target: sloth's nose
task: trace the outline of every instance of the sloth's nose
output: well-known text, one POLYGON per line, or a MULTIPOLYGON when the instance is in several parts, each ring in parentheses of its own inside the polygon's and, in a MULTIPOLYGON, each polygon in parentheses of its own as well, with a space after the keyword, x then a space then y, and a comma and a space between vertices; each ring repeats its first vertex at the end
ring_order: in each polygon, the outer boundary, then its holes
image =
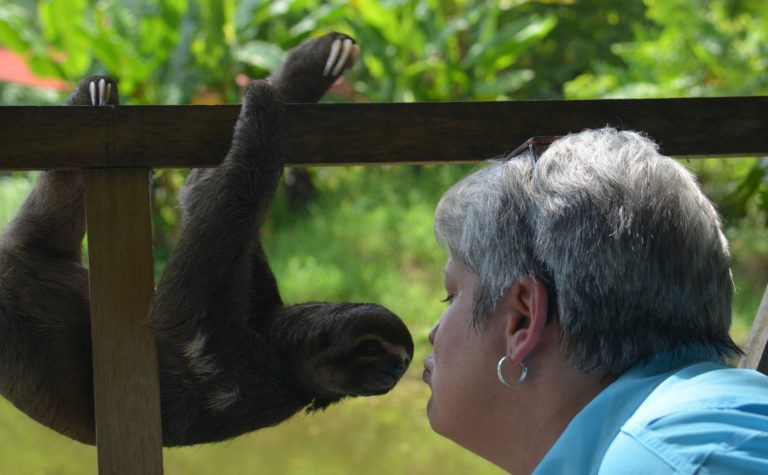
POLYGON ((394 363, 391 368, 393 375, 397 375, 398 376, 402 375, 410 362, 410 358, 406 358, 404 359, 394 363))

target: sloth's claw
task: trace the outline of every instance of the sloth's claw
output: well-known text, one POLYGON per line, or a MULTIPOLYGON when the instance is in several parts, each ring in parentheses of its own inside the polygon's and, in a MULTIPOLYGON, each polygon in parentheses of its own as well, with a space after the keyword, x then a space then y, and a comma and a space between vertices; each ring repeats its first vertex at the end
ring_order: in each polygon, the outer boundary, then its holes
POLYGON ((360 49, 358 45, 350 38, 335 39, 331 45, 322 75, 325 77, 332 76, 338 76, 356 62, 359 57, 360 49), (347 63, 350 58, 349 65, 347 63))
POLYGON ((88 81, 87 87, 91 106, 103 106, 108 105, 112 94, 113 85, 111 81, 109 82, 104 78, 98 78, 98 80, 94 79, 88 81))
POLYGON ((99 80, 98 85, 99 98, 98 105, 104 105, 104 98, 105 86, 106 84, 104 79, 103 78, 99 80))
POLYGON ((345 38, 342 43, 341 55, 335 67, 332 72, 332 75, 335 76, 340 75, 346 63, 351 51, 354 44, 350 38, 345 38))
POLYGON ((339 55, 340 50, 343 42, 339 39, 335 39, 331 45, 329 53, 323 72, 323 77, 329 76, 332 69, 339 55))
POLYGON ((270 76, 268 80, 277 90, 282 100, 286 102, 317 102, 323 95, 345 71, 351 68, 359 56, 360 49, 352 38, 344 34, 333 32, 302 44, 290 52, 284 64, 270 76))
POLYGON ((95 82, 91 81, 88 86, 89 88, 91 103, 91 105, 96 105, 96 100, 95 89, 96 87, 95 82))

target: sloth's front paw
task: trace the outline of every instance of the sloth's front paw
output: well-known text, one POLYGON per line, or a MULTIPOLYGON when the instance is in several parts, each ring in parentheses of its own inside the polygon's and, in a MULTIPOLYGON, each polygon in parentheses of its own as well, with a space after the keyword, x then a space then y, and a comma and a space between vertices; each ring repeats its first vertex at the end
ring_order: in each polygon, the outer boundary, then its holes
POLYGON ((66 105, 89 105, 94 106, 115 105, 119 105, 119 95, 116 81, 108 76, 99 75, 95 75, 84 79, 80 82, 67 101, 66 105))
POLYGON ((269 80, 277 88, 280 95, 286 102, 315 102, 320 99, 329 87, 346 71, 351 68, 358 59, 360 54, 360 49, 353 39, 347 35, 334 32, 302 44, 291 52, 282 67, 270 76, 269 80))

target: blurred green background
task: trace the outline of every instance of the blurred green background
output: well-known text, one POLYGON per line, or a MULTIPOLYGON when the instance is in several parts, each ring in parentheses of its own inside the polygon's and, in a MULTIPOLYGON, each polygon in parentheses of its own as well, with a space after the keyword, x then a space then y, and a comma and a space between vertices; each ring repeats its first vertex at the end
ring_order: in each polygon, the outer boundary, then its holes
MULTIPOLYGON (((763 0, 415 0, 318 1, 314 0, 0 0, 0 50, 15 52, 38 77, 59 79, 61 87, 41 88, 0 81, 0 105, 61 103, 74 82, 97 71, 118 77, 124 104, 234 103, 247 79, 264 77, 283 60, 287 50, 307 39, 336 29, 354 36, 362 46, 362 60, 325 100, 359 102, 682 97, 768 94, 768 3, 763 0)), ((431 433, 423 411, 430 391, 420 382, 421 360, 429 352, 426 333, 443 311, 442 268, 445 256, 432 235, 432 214, 440 193, 475 166, 467 165, 319 168, 290 171, 264 230, 266 249, 286 300, 376 301, 386 304, 406 320, 417 342, 415 363, 402 383, 387 396, 347 401, 321 414, 298 416, 284 424, 220 444, 165 450, 166 474, 238 473, 311 474, 493 474, 501 471, 431 433)), ((743 344, 768 278, 768 241, 765 234, 768 211, 767 158, 685 160, 722 213, 731 244, 736 285, 733 334, 743 344)), ((30 420, 0 399, 0 474, 84 474, 96 472, 95 450, 64 438, 30 420)), ((179 233, 176 193, 184 178, 185 170, 156 171, 153 187, 155 255, 158 275, 179 233)), ((0 226, 11 218, 31 186, 34 172, 0 173, 0 226)))

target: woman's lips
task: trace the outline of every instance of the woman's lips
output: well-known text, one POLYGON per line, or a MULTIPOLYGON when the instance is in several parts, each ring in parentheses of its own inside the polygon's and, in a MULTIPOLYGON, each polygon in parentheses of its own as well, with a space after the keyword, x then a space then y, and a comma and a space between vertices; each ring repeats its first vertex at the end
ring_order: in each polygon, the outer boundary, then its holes
POLYGON ((422 378, 425 383, 429 385, 431 382, 431 376, 432 370, 434 366, 434 361, 431 356, 424 359, 424 368, 422 378))

